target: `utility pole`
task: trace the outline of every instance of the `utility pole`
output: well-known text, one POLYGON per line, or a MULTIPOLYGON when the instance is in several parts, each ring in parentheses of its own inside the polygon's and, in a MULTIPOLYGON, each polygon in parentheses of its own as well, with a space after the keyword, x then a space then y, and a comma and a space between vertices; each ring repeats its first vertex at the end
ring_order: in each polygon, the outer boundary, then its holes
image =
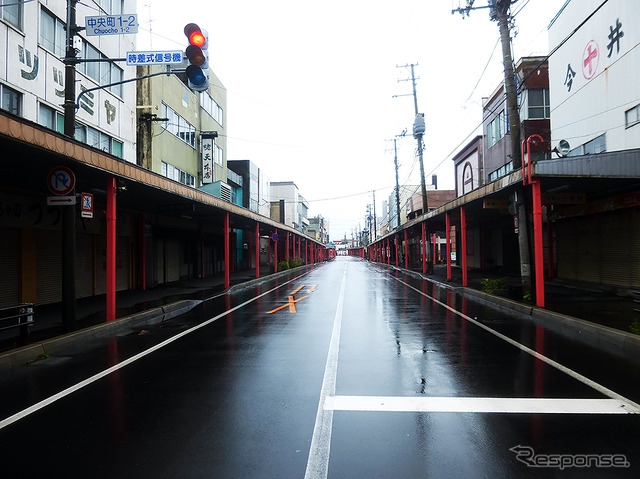
MULTIPOLYGON (((423 143, 422 141, 425 130, 424 115, 418 113, 418 107, 416 85, 416 80, 414 68, 418 64, 408 64, 410 65, 398 66, 398 68, 402 68, 411 67, 411 79, 413 91, 414 107, 416 119, 414 125, 414 137, 417 141, 419 159, 422 201, 422 213, 425 214, 428 212, 428 204, 425 180, 423 156, 423 143)), ((409 81, 407 79, 399 81, 409 81)))
POLYGON ((66 42, 66 49, 64 61, 65 67, 65 91, 64 114, 64 134, 74 139, 75 133, 75 120, 76 100, 75 96, 76 52, 73 43, 74 37, 78 30, 76 23, 76 8, 77 0, 67 0, 67 19, 66 42))
POLYGON ((394 139, 394 163, 395 167, 396 189, 396 197, 397 219, 397 228, 401 227, 400 226, 400 207, 399 184, 398 164, 397 153, 397 141, 398 140, 394 139))
MULTIPOLYGON (((62 231, 62 322, 64 331, 72 331, 75 327, 77 313, 76 302, 75 272, 76 254, 76 238, 75 217, 76 209, 75 205, 61 206, 63 222, 62 231)), ((76 103, 75 99, 76 69, 76 52, 74 46, 74 37, 78 30, 76 23, 76 6, 77 0, 67 0, 67 16, 66 49, 64 62, 65 66, 65 91, 64 114, 64 134, 71 138, 75 138, 75 115, 76 103)), ((70 193, 75 195, 75 189, 70 193)))
MULTIPOLYGON (((420 170, 420 174, 422 201, 422 214, 425 215, 428 213, 428 203, 425 179, 423 153, 423 136, 426 130, 424 116, 424 114, 418 112, 418 108, 415 71, 414 68, 417 64, 410 64, 397 67, 402 68, 410 67, 411 71, 411 78, 413 93, 415 117, 413 128, 413 135, 417 142, 420 170)), ((427 243, 425 247, 428 269, 429 274, 433 272, 433 268, 432 261, 428 260, 431 256, 431 250, 427 243)), ((426 221, 425 226, 426 229, 426 221)))
POLYGON ((377 238, 377 230, 376 211, 375 193, 375 189, 373 192, 373 224, 374 232, 373 236, 374 242, 377 238))
MULTIPOLYGON (((499 28, 503 57, 505 91, 507 104, 507 112, 509 119, 509 129, 511 149, 511 158, 514 170, 522 169, 520 120, 515 83, 515 74, 511 52, 510 29, 510 6, 518 0, 488 0, 488 7, 473 7, 474 0, 467 0, 467 7, 454 10, 451 13, 459 12, 468 15, 471 10, 478 8, 489 8, 491 20, 497 21, 499 28)), ((532 289, 532 282, 528 233, 528 225, 524 189, 520 186, 516 190, 513 196, 513 201, 518 222, 518 241, 520 257, 521 279, 524 297, 530 296, 532 289)))

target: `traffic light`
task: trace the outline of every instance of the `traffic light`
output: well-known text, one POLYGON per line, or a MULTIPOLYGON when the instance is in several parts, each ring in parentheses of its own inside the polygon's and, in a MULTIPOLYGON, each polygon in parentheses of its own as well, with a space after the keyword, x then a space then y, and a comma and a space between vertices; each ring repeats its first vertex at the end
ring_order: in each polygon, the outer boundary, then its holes
POLYGON ((186 73, 189 89, 196 91, 206 91, 209 85, 208 39, 208 34, 206 30, 200 28, 196 23, 189 23, 184 27, 184 32, 190 42, 186 48, 185 55, 187 59, 187 64, 186 73))

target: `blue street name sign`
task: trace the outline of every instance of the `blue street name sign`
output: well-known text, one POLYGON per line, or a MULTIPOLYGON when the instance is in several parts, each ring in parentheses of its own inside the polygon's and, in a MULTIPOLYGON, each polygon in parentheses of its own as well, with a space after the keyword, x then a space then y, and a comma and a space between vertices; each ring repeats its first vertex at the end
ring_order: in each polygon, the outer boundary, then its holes
POLYGON ((134 34, 138 32, 138 27, 137 14, 122 14, 118 15, 96 16, 89 16, 85 17, 86 33, 87 36, 114 35, 129 34, 134 34))
POLYGON ((139 52, 127 52, 126 57, 128 66, 136 65, 169 64, 181 64, 183 61, 183 51, 141 51, 139 52))

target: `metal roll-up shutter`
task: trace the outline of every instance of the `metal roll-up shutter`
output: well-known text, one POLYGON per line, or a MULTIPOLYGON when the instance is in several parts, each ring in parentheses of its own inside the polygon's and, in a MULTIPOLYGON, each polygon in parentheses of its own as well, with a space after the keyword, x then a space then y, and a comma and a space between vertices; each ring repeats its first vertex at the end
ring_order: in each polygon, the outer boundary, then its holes
POLYGON ((130 246, 129 237, 125 236, 118 236, 116 239, 116 291, 129 290, 130 280, 130 246))
POLYGON ((36 304, 45 304, 61 301, 62 287, 62 245, 61 232, 54 230, 38 230, 37 276, 36 283, 36 304))
POLYGON ((574 219, 575 236, 576 262, 576 280, 583 282, 601 283, 600 273, 601 243, 599 239, 602 231, 597 217, 591 216, 587 216, 574 219))
POLYGON ((629 222, 628 241, 631 247, 629 253, 631 255, 627 259, 631 268, 631 284, 634 289, 640 288, 640 208, 632 208, 628 210, 629 212, 629 222))
POLYGON ((557 274, 559 278, 576 281, 576 248, 574 247, 576 240, 576 234, 573 228, 573 219, 565 219, 556 221, 557 249, 557 274))
POLYGON ((94 248, 93 235, 81 233, 76 237, 76 265, 75 269, 76 277, 76 294, 77 298, 81 298, 93 296, 94 288, 94 248))
MULTIPOLYGON (((130 264, 129 238, 124 236, 118 236, 116 239, 116 291, 129 289, 130 277, 129 263, 130 264)), ((107 278, 106 279, 107 256, 106 236, 96 237, 97 243, 96 274, 96 294, 106 294, 107 278)))
POLYGON ((620 210, 602 214, 600 223, 601 233, 600 237, 604 239, 601 244, 602 256, 601 260, 602 282, 605 284, 626 287, 631 287, 633 280, 633 249, 632 245, 633 239, 633 226, 631 223, 631 210, 620 210))
POLYGON ((21 281, 19 260, 20 256, 20 229, 16 228, 0 228, 0 243, 2 246, 0 249, 0 263, 2 266, 2 274, 0 274, 0 307, 14 306, 20 303, 20 281, 21 281))

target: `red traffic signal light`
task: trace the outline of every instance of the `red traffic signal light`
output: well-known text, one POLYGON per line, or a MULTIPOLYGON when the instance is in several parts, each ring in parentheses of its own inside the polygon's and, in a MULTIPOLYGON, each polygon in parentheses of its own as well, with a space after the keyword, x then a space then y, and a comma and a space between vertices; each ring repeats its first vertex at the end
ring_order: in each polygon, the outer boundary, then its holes
POLYGON ((206 32, 201 29, 197 24, 193 23, 189 23, 184 27, 184 32, 187 37, 189 41, 190 45, 194 45, 201 48, 206 48, 207 40, 207 36, 206 32))
POLYGON ((188 87, 195 91, 204 91, 209 87, 208 42, 208 35, 206 30, 202 29, 195 23, 189 23, 184 28, 184 32, 189 41, 189 45, 186 47, 185 54, 187 61, 186 73, 188 82, 188 87))

